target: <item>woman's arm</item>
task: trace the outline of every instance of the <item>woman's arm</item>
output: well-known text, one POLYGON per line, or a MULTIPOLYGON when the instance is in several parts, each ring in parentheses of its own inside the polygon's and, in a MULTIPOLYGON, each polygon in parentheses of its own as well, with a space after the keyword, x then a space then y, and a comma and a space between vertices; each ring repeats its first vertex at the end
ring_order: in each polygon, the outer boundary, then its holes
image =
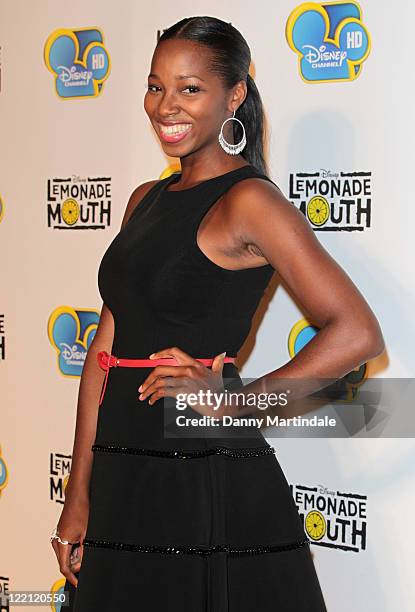
MULTIPOLYGON (((347 274, 323 247, 301 212, 289 202, 275 185, 260 179, 245 179, 231 188, 226 203, 230 221, 229 225, 240 244, 260 252, 266 261, 272 264, 279 274, 283 284, 301 306, 306 318, 318 326, 319 331, 290 362, 243 387, 243 393, 281 392, 286 389, 287 383, 279 379, 295 379, 293 399, 303 397, 328 385, 384 351, 385 344, 377 318, 362 295, 347 274)), ((235 407, 237 415, 250 414, 252 410, 251 406, 235 407)))
POLYGON ((114 323, 112 313, 104 303, 101 310, 98 328, 94 338, 88 350, 80 381, 78 396, 76 422, 70 476, 65 491, 65 503, 73 497, 89 497, 89 490, 90 476, 93 454, 91 447, 95 439, 100 395, 105 373, 100 367, 97 361, 97 352, 104 351, 111 352, 114 330, 114 323))

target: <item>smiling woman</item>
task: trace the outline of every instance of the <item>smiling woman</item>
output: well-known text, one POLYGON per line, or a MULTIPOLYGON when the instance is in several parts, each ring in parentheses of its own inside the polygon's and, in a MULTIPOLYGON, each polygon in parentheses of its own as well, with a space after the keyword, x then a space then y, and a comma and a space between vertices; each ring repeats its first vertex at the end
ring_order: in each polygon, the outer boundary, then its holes
POLYGON ((301 214, 289 203, 267 173, 263 148, 263 109, 257 87, 248 73, 251 57, 247 43, 235 26, 210 16, 185 18, 164 31, 154 52, 143 106, 166 155, 180 157, 182 172, 138 186, 129 200, 121 229, 102 257, 97 280, 104 304, 100 323, 83 372, 71 474, 58 531, 63 540, 79 543, 79 556, 70 564, 68 545, 52 540, 70 598, 70 612, 107 612, 129 608, 168 612, 327 612, 311 553, 310 542, 275 451, 259 430, 257 415, 242 421, 239 406, 221 404, 214 409, 197 401, 180 412, 171 400, 182 394, 223 393, 236 384, 239 392, 281 392, 279 382, 287 377, 310 380, 314 391, 323 379, 338 378, 384 348, 376 318, 349 278, 324 250, 301 214), (256 309, 276 269, 322 330, 291 362, 243 387, 235 359, 249 332, 256 309), (187 427, 174 428, 174 416, 181 416, 187 427), (202 427, 191 427, 198 415, 205 419, 202 427), (104 380, 95 362, 107 369, 104 380), (219 417, 212 428, 209 417, 219 417))
MULTIPOLYGON (((221 149, 217 147, 218 136, 223 126, 225 140, 231 144, 242 136, 242 124, 247 132, 247 144, 243 156, 261 172, 266 173, 266 168, 263 151, 263 116, 261 100, 254 82, 248 72, 251 60, 249 47, 239 32, 226 39, 221 26, 208 17, 199 17, 197 22, 192 18, 192 32, 182 19, 183 33, 178 30, 173 34, 171 28, 163 34, 158 43, 149 74, 144 106, 152 124, 162 143, 166 144, 165 150, 166 154, 183 158, 183 146, 192 147, 196 140, 205 147, 199 154, 201 166, 213 146, 217 155, 209 160, 212 170, 226 164, 230 167, 230 160, 220 154, 221 149), (172 140, 164 138, 168 126, 191 126, 191 133, 185 132, 183 138, 172 140), (224 111, 227 105, 231 112, 235 109, 237 121, 224 123, 229 117, 224 111), (237 55, 229 47, 231 37, 238 48, 237 55), (173 56, 177 71, 171 69, 170 60, 173 56)), ((185 186, 188 171, 182 180, 185 186)))

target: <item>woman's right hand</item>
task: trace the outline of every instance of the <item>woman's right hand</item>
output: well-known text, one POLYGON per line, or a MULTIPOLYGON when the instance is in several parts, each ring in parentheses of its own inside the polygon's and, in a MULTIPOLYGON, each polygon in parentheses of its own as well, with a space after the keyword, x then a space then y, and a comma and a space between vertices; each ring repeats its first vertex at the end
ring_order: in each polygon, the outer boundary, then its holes
POLYGON ((55 537, 52 541, 52 545, 58 560, 60 571, 68 580, 72 584, 76 587, 78 583, 78 579, 74 574, 79 572, 81 565, 83 554, 83 542, 86 532, 89 513, 89 497, 77 497, 76 498, 66 499, 57 527, 57 533, 61 539, 80 543, 75 547, 70 544, 66 545, 61 543, 55 537))

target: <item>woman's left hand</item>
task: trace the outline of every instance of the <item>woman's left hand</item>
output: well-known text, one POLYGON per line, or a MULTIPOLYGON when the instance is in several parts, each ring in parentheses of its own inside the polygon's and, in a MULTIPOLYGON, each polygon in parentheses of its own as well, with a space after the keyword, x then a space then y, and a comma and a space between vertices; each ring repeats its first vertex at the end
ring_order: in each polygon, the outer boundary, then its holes
POLYGON ((171 347, 156 352, 149 356, 150 360, 166 357, 174 357, 179 365, 156 365, 152 371, 138 389, 140 394, 138 399, 143 400, 149 397, 148 403, 151 405, 160 398, 167 397, 175 397, 179 394, 198 394, 202 391, 200 403, 193 399, 188 405, 201 415, 221 417, 221 410, 218 406, 218 400, 224 391, 224 385, 222 375, 225 353, 215 356, 211 368, 207 367, 196 359, 177 347, 171 347), (209 399, 205 392, 209 391, 218 396, 209 399))

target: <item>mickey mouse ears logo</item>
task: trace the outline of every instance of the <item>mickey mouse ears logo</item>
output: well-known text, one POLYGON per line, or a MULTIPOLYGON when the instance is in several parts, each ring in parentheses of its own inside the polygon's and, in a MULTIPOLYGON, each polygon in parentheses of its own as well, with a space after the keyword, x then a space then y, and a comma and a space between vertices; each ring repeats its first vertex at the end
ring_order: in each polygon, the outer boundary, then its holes
POLYGON ((110 58, 103 42, 103 36, 99 28, 74 30, 66 29, 59 29, 53 32, 46 41, 44 51, 44 58, 46 66, 54 76, 56 93, 61 99, 81 99, 91 97, 97 97, 101 92, 104 81, 108 78, 110 71, 110 58))
POLYGON ((300 76, 306 83, 313 83, 351 81, 357 78, 361 71, 362 64, 370 54, 370 35, 362 20, 361 9, 355 2, 337 2, 320 4, 311 2, 305 2, 291 12, 286 25, 286 36, 289 46, 298 56, 298 63, 300 76))
POLYGON ((99 323, 99 314, 95 309, 78 308, 76 309, 68 305, 64 305, 56 308, 51 314, 48 321, 48 336, 50 341, 56 352, 59 372, 65 376, 70 377, 77 377, 81 376, 87 353, 94 337, 99 323))
POLYGON ((0 445, 0 493, 1 495, 3 489, 7 486, 9 474, 7 465, 3 456, 2 455, 2 450, 0 445))

